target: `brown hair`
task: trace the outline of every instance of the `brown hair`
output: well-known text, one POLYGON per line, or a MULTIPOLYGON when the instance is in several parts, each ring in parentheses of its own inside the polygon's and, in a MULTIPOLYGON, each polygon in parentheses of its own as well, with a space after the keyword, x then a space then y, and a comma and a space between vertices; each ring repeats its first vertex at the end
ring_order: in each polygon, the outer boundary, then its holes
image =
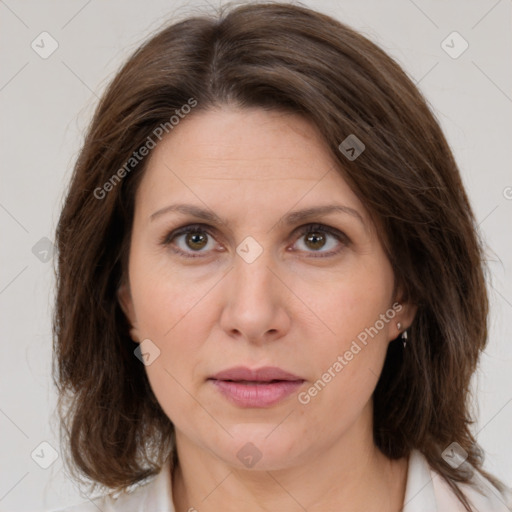
POLYGON ((141 46, 129 59, 101 97, 78 158, 56 232, 58 259, 56 307, 54 317, 54 381, 58 389, 61 426, 69 452, 67 464, 76 478, 76 467, 96 484, 119 490, 156 473, 168 455, 174 454, 174 429, 152 392, 143 366, 133 353, 138 345, 129 338, 129 326, 115 295, 125 277, 135 193, 148 159, 125 165, 161 124, 193 98, 198 103, 192 113, 224 104, 290 111, 302 115, 318 128, 340 166, 339 171, 365 205, 375 223, 382 226, 382 241, 405 299, 419 306, 404 351, 399 340, 391 342, 374 395, 374 441, 384 454, 395 460, 418 448, 470 511, 469 504, 455 482, 469 482, 471 465, 502 490, 501 483, 482 469, 483 452, 470 431, 470 380, 487 340, 488 303, 483 262, 483 246, 452 152, 424 98, 398 64, 374 44, 349 27, 325 15, 303 7, 277 3, 231 6, 216 16, 198 15, 165 27, 141 46), (441 452, 454 441, 468 453, 467 463, 456 469, 445 463, 441 452), (367 146, 356 160, 346 158, 337 146, 352 133, 367 146), (122 178, 99 197, 98 191, 123 167, 122 178))

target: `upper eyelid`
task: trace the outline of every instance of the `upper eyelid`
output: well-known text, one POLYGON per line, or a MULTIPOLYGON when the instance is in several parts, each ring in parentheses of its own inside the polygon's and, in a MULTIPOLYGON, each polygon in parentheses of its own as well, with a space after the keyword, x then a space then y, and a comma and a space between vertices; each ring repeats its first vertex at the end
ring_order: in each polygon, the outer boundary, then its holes
MULTIPOLYGON (((220 232, 215 226, 212 226, 205 223, 197 222, 199 223, 193 223, 185 224, 177 228, 167 231, 161 241, 168 244, 175 238, 195 229, 199 231, 203 230, 209 234, 220 232)), ((304 231, 308 228, 314 229, 313 228, 318 227, 326 233, 338 239, 341 243, 345 242, 346 243, 350 242, 350 239, 345 232, 339 229, 320 222, 307 222, 293 229, 290 236, 299 231, 304 231)))
MULTIPOLYGON (((204 229, 205 231, 209 231, 219 233, 220 231, 218 227, 208 224, 200 222, 190 222, 176 228, 164 231, 169 235, 174 234, 184 230, 197 228, 198 229, 204 229)), ((291 233, 294 233, 299 230, 304 229, 308 227, 318 226, 326 230, 330 230, 339 233, 341 236, 346 234, 340 229, 321 222, 306 222, 292 229, 291 233)))

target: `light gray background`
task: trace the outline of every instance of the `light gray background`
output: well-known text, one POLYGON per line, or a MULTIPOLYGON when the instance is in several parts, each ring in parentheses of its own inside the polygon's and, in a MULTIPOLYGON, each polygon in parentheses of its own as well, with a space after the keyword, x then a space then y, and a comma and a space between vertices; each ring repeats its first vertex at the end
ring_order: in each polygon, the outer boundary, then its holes
MULTIPOLYGON (((43 469, 33 460, 48 461, 51 451, 44 441, 60 452, 55 422, 52 418, 56 399, 50 378, 53 277, 51 262, 42 262, 31 250, 43 236, 54 241, 54 230, 66 185, 84 133, 98 98, 125 58, 152 32, 173 15, 184 16, 194 9, 181 1, 33 1, 0 0, 0 47, 1 165, 0 222, 2 237, 0 287, 2 341, 0 410, 1 452, 0 479, 0 511, 45 510, 83 501, 75 486, 65 477, 60 456, 48 469, 43 469), (58 42, 58 49, 45 60, 31 48, 31 44, 45 30, 58 42)), ((353 26, 382 47, 404 67, 430 102, 452 147, 488 247, 492 282, 489 286, 492 308, 489 345, 474 383, 478 420, 474 429, 487 454, 486 467, 508 483, 512 483, 512 271, 512 173, 510 169, 512 138, 511 0, 340 0, 304 2, 353 26), (440 45, 453 30, 459 32, 470 47, 457 59, 450 57, 440 45)))

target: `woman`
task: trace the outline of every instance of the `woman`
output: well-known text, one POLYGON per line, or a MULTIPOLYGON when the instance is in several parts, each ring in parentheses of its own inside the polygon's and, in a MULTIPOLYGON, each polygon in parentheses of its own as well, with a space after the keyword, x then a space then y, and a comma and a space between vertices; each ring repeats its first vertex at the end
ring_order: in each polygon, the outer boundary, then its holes
POLYGON ((228 511, 243 506, 243 510, 511 511, 510 489, 482 468, 483 454, 470 430, 469 383, 487 339, 487 301, 481 243, 472 211, 450 148, 423 97, 396 63, 373 43, 343 24, 307 8, 276 3, 235 7, 214 18, 194 17, 163 29, 134 53, 110 85, 98 106, 77 163, 57 230, 58 282, 55 318, 55 378, 71 473, 116 492, 65 510, 228 511))

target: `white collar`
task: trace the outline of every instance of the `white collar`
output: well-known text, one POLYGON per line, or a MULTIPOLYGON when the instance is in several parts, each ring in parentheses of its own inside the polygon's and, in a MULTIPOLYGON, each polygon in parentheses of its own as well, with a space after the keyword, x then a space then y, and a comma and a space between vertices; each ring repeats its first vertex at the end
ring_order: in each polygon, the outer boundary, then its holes
MULTIPOLYGON (((444 479, 430 467, 424 455, 419 450, 412 450, 410 454, 404 501, 404 506, 401 512, 465 512, 464 508, 444 479)), ((134 511, 175 512, 172 495, 171 470, 171 457, 163 465, 159 473, 149 481, 135 488, 131 492, 123 493, 114 501, 109 501, 109 505, 104 509, 110 511, 121 511, 129 509, 134 511)), ((512 512, 512 489, 504 497, 486 480, 476 475, 474 480, 479 483, 482 493, 477 492, 474 488, 466 484, 458 484, 465 494, 477 508, 478 512, 512 512)))
POLYGON ((422 453, 417 450, 413 450, 410 454, 404 501, 404 506, 401 512, 437 512, 436 498, 430 469, 425 458, 422 453))

